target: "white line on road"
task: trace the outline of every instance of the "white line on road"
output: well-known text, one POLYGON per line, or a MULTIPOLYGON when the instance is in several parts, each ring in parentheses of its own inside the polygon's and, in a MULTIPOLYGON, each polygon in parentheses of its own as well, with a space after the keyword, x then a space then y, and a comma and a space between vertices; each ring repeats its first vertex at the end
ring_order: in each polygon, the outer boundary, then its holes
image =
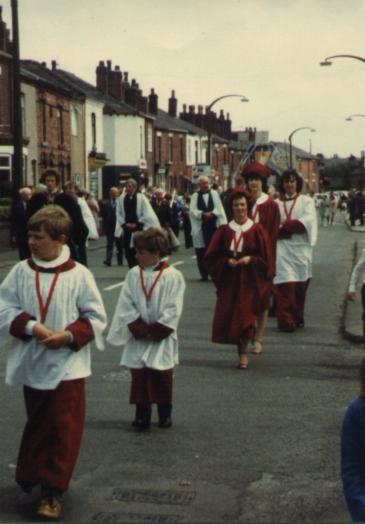
POLYGON ((104 288, 103 289, 103 290, 108 291, 116 288, 121 287, 124 285, 124 281, 120 282, 119 282, 116 284, 111 285, 104 288))
POLYGON ((178 266, 184 264, 184 261, 178 261, 172 264, 170 265, 173 266, 178 266))

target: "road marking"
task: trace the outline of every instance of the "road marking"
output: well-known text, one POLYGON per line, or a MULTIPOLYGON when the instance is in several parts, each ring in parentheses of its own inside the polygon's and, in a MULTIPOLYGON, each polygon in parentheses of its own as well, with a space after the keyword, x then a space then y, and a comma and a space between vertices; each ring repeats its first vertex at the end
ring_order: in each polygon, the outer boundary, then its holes
POLYGON ((178 261, 172 264, 170 265, 173 266, 178 266, 184 264, 184 261, 178 261))
POLYGON ((121 287, 124 285, 124 281, 120 282, 119 282, 116 284, 111 285, 104 288, 103 289, 103 290, 108 291, 116 288, 121 287))

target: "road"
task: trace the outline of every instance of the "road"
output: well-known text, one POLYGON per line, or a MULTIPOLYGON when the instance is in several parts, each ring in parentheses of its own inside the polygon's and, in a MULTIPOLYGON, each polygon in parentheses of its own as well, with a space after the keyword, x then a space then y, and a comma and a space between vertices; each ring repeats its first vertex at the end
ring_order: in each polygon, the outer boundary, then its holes
MULTIPOLYGON (((131 430, 133 408, 128 404, 129 374, 119 367, 120 349, 109 346, 105 352, 93 352, 93 374, 87 383, 87 419, 81 454, 64 505, 63 522, 307 522, 350 522, 342 496, 339 474, 339 448, 342 417, 349 402, 358 393, 357 368, 363 354, 362 345, 352 345, 338 334, 344 296, 352 263, 353 244, 361 238, 338 221, 334 227, 321 229, 314 259, 314 276, 309 289, 305 328, 291 335, 277 332, 274 319, 270 319, 264 340, 264 353, 260 356, 251 356, 248 371, 237 371, 235 348, 210 343, 210 333, 215 294, 212 282, 200 282, 192 250, 181 249, 170 258, 184 274, 187 284, 184 312, 179 330, 181 363, 175 370, 173 428, 162 431, 154 425, 148 433, 136 433, 131 430)), ((13 482, 14 468, 24 417, 21 391, 6 386, 3 381, 7 349, 6 343, 0 355, 1 435, 0 462, 0 522, 28 522, 39 494, 21 495, 13 482)), ((126 268, 102 266, 104 250, 95 248, 89 255, 90 265, 102 293, 110 318, 115 305, 126 268)), ((0 279, 9 271, 5 263, 0 269, 0 279)))

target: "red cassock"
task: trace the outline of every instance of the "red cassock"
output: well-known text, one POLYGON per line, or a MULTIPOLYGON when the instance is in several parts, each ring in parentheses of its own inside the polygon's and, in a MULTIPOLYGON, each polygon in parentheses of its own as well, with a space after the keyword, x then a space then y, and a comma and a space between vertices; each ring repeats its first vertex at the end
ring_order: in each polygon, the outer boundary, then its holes
POLYGON ((234 256, 231 247, 235 234, 228 224, 220 227, 215 233, 208 247, 204 261, 208 271, 217 289, 217 299, 214 316, 212 334, 212 342, 237 344, 241 338, 247 339, 253 334, 254 324, 262 308, 262 301, 264 300, 268 282, 272 279, 273 275, 270 260, 270 245, 267 234, 260 224, 253 224, 243 235, 243 250, 238 253, 238 258, 249 255, 252 259, 248 265, 233 268, 228 265, 228 259, 234 256))
POLYGON ((275 272, 276 246, 278 235, 280 223, 280 212, 278 207, 274 200, 269 197, 266 201, 261 204, 259 204, 253 209, 251 213, 251 217, 254 222, 258 222, 264 228, 267 233, 270 244, 271 252, 271 260, 273 275, 275 272), (256 218, 255 217, 255 211, 257 210, 256 218))

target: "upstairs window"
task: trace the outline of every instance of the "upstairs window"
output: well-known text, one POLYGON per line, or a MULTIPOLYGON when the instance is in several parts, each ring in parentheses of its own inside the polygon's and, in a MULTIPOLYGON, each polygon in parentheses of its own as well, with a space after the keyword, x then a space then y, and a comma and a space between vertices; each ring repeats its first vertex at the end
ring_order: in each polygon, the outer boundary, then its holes
POLYGON ((57 107, 56 111, 57 127, 57 136, 59 146, 64 144, 64 138, 63 119, 63 112, 61 107, 57 107))

